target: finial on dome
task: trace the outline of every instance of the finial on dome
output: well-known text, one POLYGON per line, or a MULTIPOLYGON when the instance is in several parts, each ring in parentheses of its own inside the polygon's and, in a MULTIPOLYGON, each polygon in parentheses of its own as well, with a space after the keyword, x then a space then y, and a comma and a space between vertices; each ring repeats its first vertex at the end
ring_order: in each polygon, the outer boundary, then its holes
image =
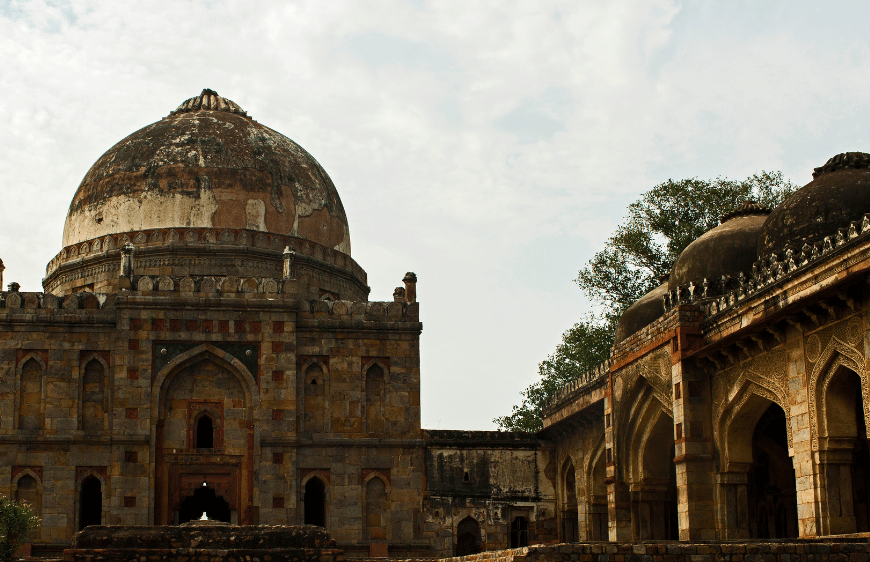
POLYGON ((740 205, 733 210, 723 215, 720 219, 720 224, 725 222, 730 219, 741 216, 754 215, 769 215, 772 211, 771 209, 760 205, 755 201, 749 200, 740 205))
POLYGON ((207 88, 202 90, 200 95, 189 99, 185 101, 175 110, 170 113, 170 115, 200 111, 219 111, 236 114, 247 117, 247 112, 234 102, 226 98, 219 96, 216 91, 207 88))
POLYGON ((814 169, 813 176, 814 179, 821 175, 839 170, 851 168, 854 169, 870 169, 870 154, 861 152, 845 152, 837 155, 829 159, 824 166, 814 169))

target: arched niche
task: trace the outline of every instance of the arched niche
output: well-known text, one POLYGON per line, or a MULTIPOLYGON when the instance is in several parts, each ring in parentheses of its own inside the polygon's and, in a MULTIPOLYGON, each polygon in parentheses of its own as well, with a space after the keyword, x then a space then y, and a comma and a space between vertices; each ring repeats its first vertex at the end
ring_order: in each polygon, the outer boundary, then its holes
POLYGON ((37 431, 43 429, 44 422, 45 387, 44 378, 46 367, 45 361, 36 353, 31 353, 22 358, 17 370, 17 384, 15 425, 16 429, 27 431, 37 431))
POLYGON ((577 542, 579 539, 579 510, 577 494, 577 476, 575 466, 570 455, 563 464, 561 472, 561 484, 560 488, 561 510, 561 529, 560 538, 562 542, 569 543, 577 542))
POLYGON ((379 542, 388 541, 390 529, 389 522, 389 485, 385 478, 378 474, 371 474, 363 481, 364 493, 364 538, 370 541, 379 542))
POLYGON ((870 531, 870 451, 868 445, 865 411, 864 382, 859 374, 853 369, 850 361, 835 360, 818 383, 817 403, 819 472, 826 492, 820 503, 820 527, 825 534, 840 534, 870 531))
POLYGON ((87 432, 99 432, 108 428, 108 417, 110 398, 108 379, 109 367, 105 359, 96 354, 91 354, 84 358, 80 366, 79 389, 79 428, 87 432))
POLYGON ((475 518, 469 515, 464 518, 458 523, 456 533, 455 556, 465 556, 480 553, 482 549, 482 541, 480 524, 475 518))
POLYGON ((588 463, 586 497, 588 513, 586 535, 588 541, 607 541, 609 537, 608 506, 606 476, 605 441, 603 435, 588 463))

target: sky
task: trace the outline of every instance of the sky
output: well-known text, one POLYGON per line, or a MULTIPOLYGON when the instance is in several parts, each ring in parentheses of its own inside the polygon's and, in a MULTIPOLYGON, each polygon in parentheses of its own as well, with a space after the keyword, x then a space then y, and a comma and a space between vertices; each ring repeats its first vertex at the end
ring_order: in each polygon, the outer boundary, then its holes
POLYGON ((337 187, 349 219, 353 258, 367 271, 372 300, 388 301, 407 270, 417 272, 421 320, 421 399, 423 428, 494 430, 493 417, 510 413, 521 391, 537 379, 537 365, 556 349, 562 333, 594 309, 574 281, 578 270, 601 248, 639 195, 667 179, 727 177, 740 180, 763 170, 779 170, 798 186, 810 182, 812 170, 840 151, 869 151, 870 2, 579 1, 245 1, 165 0, 88 2, 0 0, 0 257, 6 266, 5 282, 18 281, 24 291, 40 291, 46 263, 61 249, 62 228, 71 198, 89 167, 118 140, 160 118, 206 87, 236 102, 254 118, 301 144, 324 166, 337 187))

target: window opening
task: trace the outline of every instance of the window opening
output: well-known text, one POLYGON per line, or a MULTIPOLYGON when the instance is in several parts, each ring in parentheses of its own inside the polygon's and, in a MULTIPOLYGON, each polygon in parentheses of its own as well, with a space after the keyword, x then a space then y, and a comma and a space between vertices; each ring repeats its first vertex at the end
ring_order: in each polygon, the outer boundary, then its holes
POLYGON ((523 516, 516 516, 511 524, 511 548, 517 548, 524 547, 529 545, 529 526, 528 519, 523 516))
POLYGON ((304 524, 320 526, 325 528, 326 510, 325 501, 326 499, 324 483, 317 477, 312 477, 305 485, 303 501, 304 507, 304 524))
POLYGON ((214 448, 214 425, 210 416, 206 415, 202 415, 197 422, 196 433, 196 449, 210 449, 214 448))

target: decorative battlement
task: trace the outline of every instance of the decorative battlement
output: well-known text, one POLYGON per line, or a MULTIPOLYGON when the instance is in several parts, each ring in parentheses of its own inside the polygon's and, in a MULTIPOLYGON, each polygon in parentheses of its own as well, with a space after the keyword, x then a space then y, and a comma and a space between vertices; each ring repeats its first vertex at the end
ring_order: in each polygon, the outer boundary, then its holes
POLYGON ((695 286, 692 282, 666 293, 663 298, 665 310, 670 310, 682 304, 695 304, 700 306, 705 313, 705 321, 757 294, 784 279, 807 269, 812 264, 845 245, 859 238, 863 238, 870 234, 870 212, 859 222, 853 220, 848 228, 840 228, 835 232, 811 243, 806 242, 798 253, 788 246, 779 253, 771 253, 767 258, 756 261, 750 272, 740 272, 736 278, 724 275, 718 280, 709 281, 705 278, 700 286, 695 286))
POLYGON ((415 322, 419 321, 419 303, 397 302, 385 302, 330 300, 304 300, 300 302, 299 313, 300 319, 310 318, 314 319, 327 318, 341 320, 390 321, 396 321, 415 322))
POLYGON ((610 370, 611 361, 607 360, 579 376, 578 378, 566 384, 560 388, 552 395, 547 398, 544 403, 544 409, 548 410, 572 397, 595 387, 599 384, 603 384, 607 380, 610 370))

